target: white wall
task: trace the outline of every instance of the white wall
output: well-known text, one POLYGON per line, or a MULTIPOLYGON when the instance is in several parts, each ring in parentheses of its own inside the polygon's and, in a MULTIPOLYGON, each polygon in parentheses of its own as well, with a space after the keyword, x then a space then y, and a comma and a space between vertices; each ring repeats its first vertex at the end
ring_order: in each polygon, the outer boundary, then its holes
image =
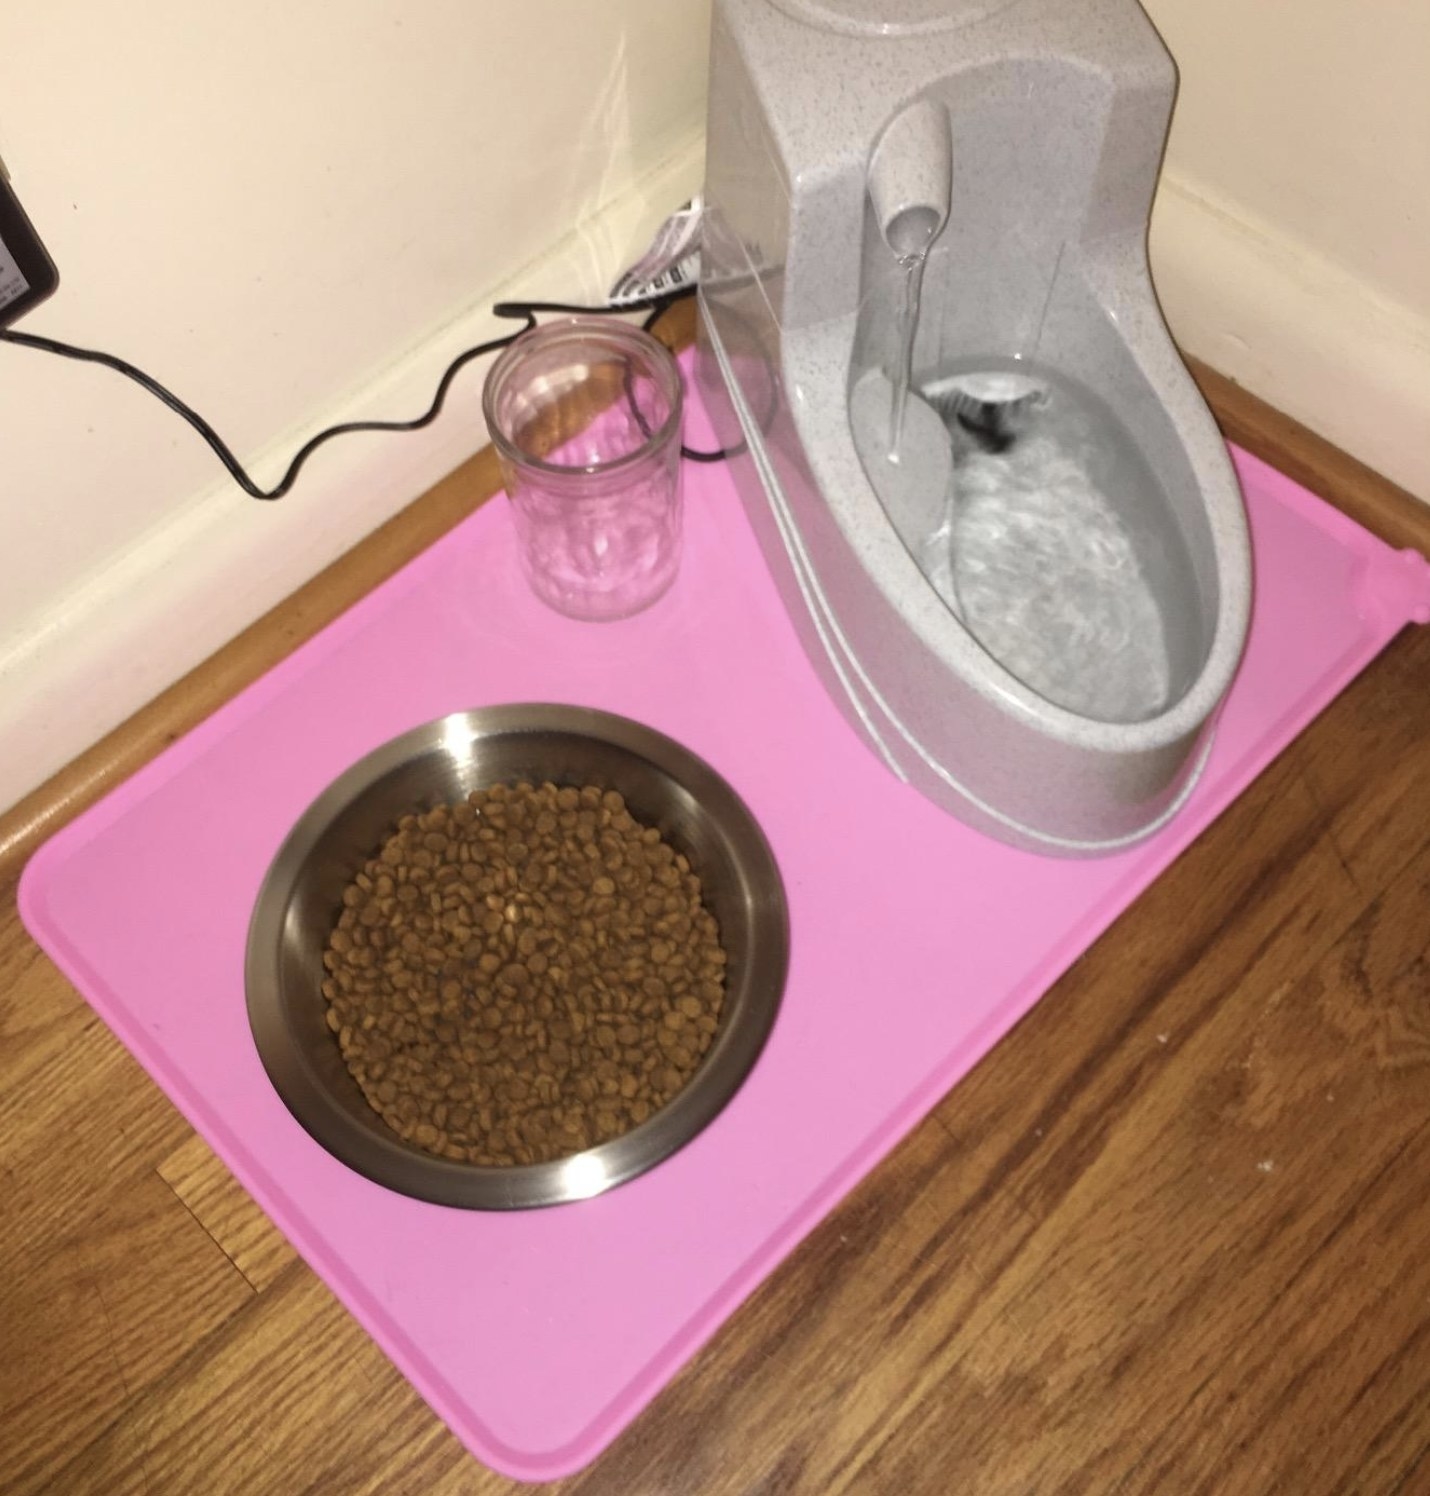
POLYGON ((1144 0, 1180 67, 1181 87, 1153 229, 1153 262, 1165 309, 1183 347, 1430 501, 1430 5, 1423 0, 1278 0, 1144 0))
MULTIPOLYGON (((407 417, 423 410, 452 355, 502 329, 484 311, 501 294, 597 300, 662 216, 699 185, 709 0, 342 0, 149 0, 135 8, 49 0, 5 7, 0 67, 0 147, 17 192, 60 268, 62 289, 19 328, 106 350, 140 364, 208 417, 265 485, 274 482, 306 435, 338 419, 407 417)), ((0 343, 0 808, 17 799, 481 445, 481 366, 466 370, 438 426, 418 435, 344 438, 317 455, 290 496, 271 506, 242 497, 186 425, 116 374, 0 343)))
MULTIPOLYGON (((335 420, 419 412, 452 355, 496 330, 484 310, 502 294, 597 298, 655 223, 699 184, 709 0, 246 0, 149 0, 135 8, 50 0, 5 6, 0 68, 0 146, 20 195, 62 269, 62 291, 23 326, 127 356, 209 415, 263 482, 274 481, 305 436, 335 420)), ((1146 0, 1182 69, 1182 89, 1151 241, 1159 292, 1182 345, 1428 499, 1430 491, 1430 5, 1339 0, 1146 0)), ((482 444, 479 367, 467 370, 438 426, 420 436, 347 438, 320 453, 290 497, 269 506, 239 496, 186 426, 117 376, 0 344, 0 807, 17 799, 482 444)))

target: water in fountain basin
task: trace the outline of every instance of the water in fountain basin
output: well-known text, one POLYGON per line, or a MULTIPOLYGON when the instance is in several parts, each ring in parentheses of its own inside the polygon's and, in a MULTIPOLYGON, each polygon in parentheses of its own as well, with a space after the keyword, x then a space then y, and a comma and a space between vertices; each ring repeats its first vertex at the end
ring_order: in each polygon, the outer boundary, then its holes
POLYGON ((953 498, 943 523, 927 535, 916 558, 931 583, 987 651, 1023 682, 1057 705, 1103 721, 1137 721, 1153 716, 1168 704, 1172 677, 1162 613, 1147 573, 1161 495, 1151 470, 1110 411, 1066 378, 1025 362, 982 360, 976 365, 946 368, 921 391, 935 405, 959 373, 1009 371, 1035 375, 1046 384, 1049 396, 1018 416, 1013 440, 1002 452, 990 452, 950 417, 954 456, 953 498))

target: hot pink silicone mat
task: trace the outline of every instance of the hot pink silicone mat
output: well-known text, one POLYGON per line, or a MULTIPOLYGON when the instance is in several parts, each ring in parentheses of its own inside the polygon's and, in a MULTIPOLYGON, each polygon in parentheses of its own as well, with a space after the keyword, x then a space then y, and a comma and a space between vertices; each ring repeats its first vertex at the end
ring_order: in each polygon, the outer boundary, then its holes
POLYGON ((1421 557, 1394 552, 1259 462, 1238 454, 1255 536, 1256 604, 1251 644, 1203 781, 1185 813, 1153 842, 1103 862, 1059 862, 1008 849, 961 826, 894 779, 850 732, 803 658, 724 469, 687 466, 687 555, 676 588, 644 616, 598 627, 565 621, 535 602, 518 577, 505 503, 485 507, 46 845, 26 869, 21 914, 38 941, 465 1444, 484 1462, 522 1479, 551 1479, 580 1467, 602 1450, 795 1244, 969 1070, 1091 942, 1410 618, 1430 619, 1430 569, 1421 557), (405 729, 454 711, 518 700, 580 703, 629 715, 681 740, 727 777, 763 825, 782 869, 792 914, 792 960, 784 1006, 765 1055, 726 1112, 690 1146, 646 1176, 593 1201, 524 1214, 470 1214, 389 1194, 328 1157, 279 1103, 259 1063, 247 1026, 243 982, 246 924, 270 859, 305 806, 350 763, 405 729))

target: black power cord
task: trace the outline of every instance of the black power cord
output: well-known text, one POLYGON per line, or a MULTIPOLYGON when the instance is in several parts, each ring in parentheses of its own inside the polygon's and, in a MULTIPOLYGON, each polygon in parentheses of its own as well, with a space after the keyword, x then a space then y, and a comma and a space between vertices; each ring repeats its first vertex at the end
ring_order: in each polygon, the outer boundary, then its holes
MULTIPOLYGON (((711 464, 721 462, 744 453, 746 444, 742 443, 735 447, 704 451, 696 450, 682 444, 681 453, 683 459, 698 463, 711 464)), ((672 305, 695 294, 696 288, 691 286, 658 298, 642 325, 645 331, 650 332, 672 305)), ((639 409, 632 395, 631 405, 639 420, 639 409)))
MULTIPOLYGON (((278 485, 266 491, 255 483, 211 424, 173 393, 139 368, 116 356, 37 335, 0 328, 1 341, 107 367, 135 381, 193 427, 213 451, 241 489, 255 499, 276 500, 290 492, 308 458, 327 441, 344 434, 364 432, 409 432, 425 428, 437 419, 457 374, 470 362, 506 346, 537 326, 538 314, 596 315, 648 311, 645 327, 648 331, 672 305, 693 293, 694 287, 618 306, 584 307, 555 302, 506 301, 492 306, 494 317, 523 321, 521 329, 464 351, 446 368, 426 413, 407 421, 360 421, 340 424, 316 434, 295 455, 278 485)), ((682 446, 682 457, 697 462, 717 462, 732 454, 723 451, 701 452, 682 446)))

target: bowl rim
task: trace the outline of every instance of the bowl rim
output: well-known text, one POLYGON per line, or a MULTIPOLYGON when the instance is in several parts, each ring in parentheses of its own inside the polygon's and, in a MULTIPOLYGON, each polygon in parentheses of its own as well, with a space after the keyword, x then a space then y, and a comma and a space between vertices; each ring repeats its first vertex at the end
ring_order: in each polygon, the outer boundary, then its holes
MULTIPOLYGON (((449 714, 408 730, 362 756, 319 792, 289 830, 265 873, 249 922, 244 975, 248 1027, 264 1071, 289 1113, 328 1154, 373 1183, 412 1198, 476 1211, 526 1209, 589 1199, 650 1170, 701 1134, 734 1098, 762 1052, 778 1015, 787 976, 790 946, 788 904, 777 862, 761 827, 734 789, 703 759, 667 735, 632 719, 596 709, 549 703, 514 703, 449 714), (725 1017, 710 1049, 687 1084, 643 1124, 577 1155, 532 1165, 482 1166, 444 1159, 404 1142, 373 1113, 373 1123, 357 1122, 332 1094, 288 1024, 282 953, 290 906, 308 858, 335 820, 393 773, 414 760, 440 755, 473 757, 483 742, 530 735, 586 738, 645 763, 680 787, 721 839, 737 875, 737 896, 751 934, 752 960, 727 989, 725 1017)), ((490 782, 513 782, 510 775, 497 775, 490 782)))

